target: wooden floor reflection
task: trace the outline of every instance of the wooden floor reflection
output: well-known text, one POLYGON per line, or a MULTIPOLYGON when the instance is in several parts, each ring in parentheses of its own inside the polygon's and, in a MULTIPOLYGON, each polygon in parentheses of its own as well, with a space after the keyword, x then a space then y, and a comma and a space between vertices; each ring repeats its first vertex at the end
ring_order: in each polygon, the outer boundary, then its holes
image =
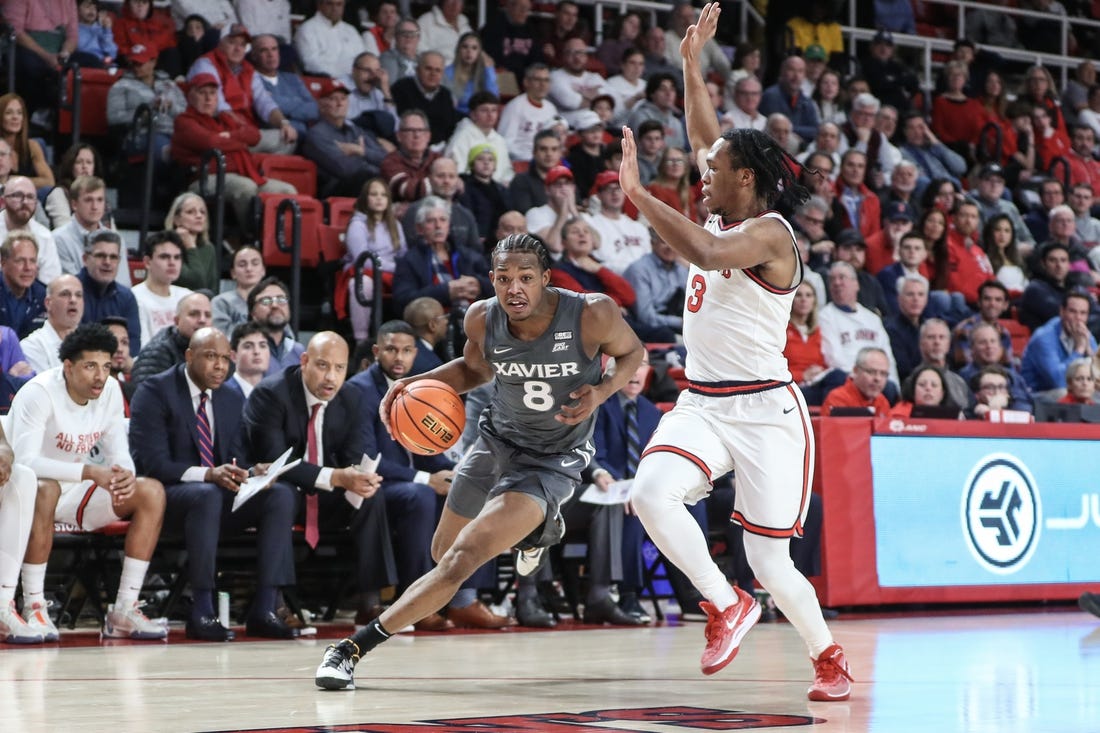
POLYGON ((0 731, 102 731, 111 733, 262 730, 301 731, 337 730, 392 733, 480 731, 558 733, 666 733, 698 730, 944 732, 1030 733, 1100 731, 1100 622, 1084 613, 1065 612, 843 619, 831 622, 836 638, 845 648, 857 682, 848 703, 808 703, 804 694, 812 671, 799 636, 787 623, 761 624, 749 634, 736 661, 715 677, 702 677, 697 668, 704 637, 701 623, 643 629, 592 629, 397 636, 359 664, 357 691, 323 693, 313 687, 312 674, 327 640, 187 644, 175 634, 168 643, 79 646, 88 637, 66 636, 62 647, 22 648, 0 645, 0 731))

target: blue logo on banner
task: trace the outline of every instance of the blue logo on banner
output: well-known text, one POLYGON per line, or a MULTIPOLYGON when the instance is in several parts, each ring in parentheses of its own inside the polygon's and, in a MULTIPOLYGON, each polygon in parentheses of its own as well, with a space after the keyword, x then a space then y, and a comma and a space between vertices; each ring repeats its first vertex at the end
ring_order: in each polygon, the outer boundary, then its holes
POLYGON ((1005 454, 992 454, 980 460, 966 482, 962 506, 962 521, 969 548, 977 561, 992 572, 1004 574, 1014 573, 1027 564, 1038 542, 1041 517, 1040 499, 1034 482, 1025 465, 1012 456, 1005 454))

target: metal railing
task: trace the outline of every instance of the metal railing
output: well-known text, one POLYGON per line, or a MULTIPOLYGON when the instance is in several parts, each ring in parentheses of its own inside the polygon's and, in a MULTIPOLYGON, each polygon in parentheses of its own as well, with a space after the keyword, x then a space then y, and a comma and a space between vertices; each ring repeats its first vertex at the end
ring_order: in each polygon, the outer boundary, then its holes
POLYGON ((154 168, 156 152, 156 142, 154 132, 155 113, 150 105, 142 103, 135 111, 131 126, 136 130, 143 126, 146 142, 144 180, 142 195, 142 205, 139 221, 139 243, 143 244, 149 229, 154 183, 154 168))
POLYGON ((291 329, 296 336, 299 332, 301 291, 301 222, 302 216, 300 207, 297 201, 291 198, 285 198, 280 201, 276 210, 275 235, 275 243, 280 252, 291 254, 290 296, 291 316, 291 329), (291 241, 287 245, 286 238, 285 215, 287 211, 291 211, 291 241))
POLYGON ((211 237, 211 243, 215 248, 215 267, 220 279, 221 271, 222 244, 224 237, 224 220, 226 161, 224 155, 220 149, 215 148, 205 151, 200 159, 199 170, 199 195, 206 201, 212 200, 206 191, 209 162, 213 159, 216 165, 215 178, 215 185, 213 195, 214 206, 213 227, 211 237))
POLYGON ((371 321, 369 333, 372 338, 376 336, 382 323, 382 309, 383 291, 382 264, 378 255, 366 249, 355 260, 353 264, 354 281, 353 294, 357 302, 364 308, 371 307, 371 321), (372 269, 373 293, 370 303, 363 291, 363 269, 368 259, 372 262, 372 269))
POLYGON ((78 145, 80 141, 82 108, 82 76, 80 64, 75 59, 69 59, 62 67, 60 73, 60 81, 58 103, 58 117, 62 111, 69 111, 71 118, 72 147, 78 145), (72 91, 71 96, 67 94, 67 88, 66 77, 71 70, 72 76, 72 91))

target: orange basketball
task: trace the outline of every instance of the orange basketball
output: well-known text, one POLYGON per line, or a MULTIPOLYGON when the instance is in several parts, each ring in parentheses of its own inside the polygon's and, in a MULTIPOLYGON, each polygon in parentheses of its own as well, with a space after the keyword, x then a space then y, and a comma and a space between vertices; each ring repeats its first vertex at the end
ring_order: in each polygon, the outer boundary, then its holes
POLYGON ((390 412, 390 424, 394 438, 410 452, 421 455, 432 455, 441 453, 457 444, 465 425, 465 407, 457 392, 449 385, 439 380, 423 379, 410 384, 392 401, 390 412))

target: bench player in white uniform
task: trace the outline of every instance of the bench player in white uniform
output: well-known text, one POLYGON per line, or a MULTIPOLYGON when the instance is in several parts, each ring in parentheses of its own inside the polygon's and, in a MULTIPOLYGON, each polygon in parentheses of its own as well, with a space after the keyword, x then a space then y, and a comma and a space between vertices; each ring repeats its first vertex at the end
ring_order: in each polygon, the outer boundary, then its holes
MULTIPOLYGON (((16 610, 14 596, 21 566, 32 526, 37 488, 34 473, 24 466, 14 464, 14 453, 2 430, 0 430, 0 642, 27 644, 43 642, 44 638, 37 624, 33 626, 23 619, 16 610)), ((35 609, 26 608, 28 615, 35 609)))
POLYGON ((121 386, 109 373, 118 341, 102 323, 81 324, 63 340, 58 353, 63 364, 38 375, 17 392, 9 415, 15 458, 35 472, 39 481, 34 520, 22 570, 25 615, 32 626, 37 621, 45 641, 56 641, 59 633, 45 612, 44 579, 56 522, 74 525, 89 532, 121 519, 130 518, 118 595, 105 620, 104 636, 137 639, 165 639, 168 630, 146 618, 139 608, 138 597, 161 527, 165 503, 163 486, 154 479, 136 477, 128 446, 121 386), (89 459, 94 447, 101 452, 94 463, 89 459))
POLYGON ((801 203, 809 193, 797 185, 788 156, 766 134, 750 129, 735 129, 721 135, 697 59, 704 43, 714 36, 719 6, 710 2, 682 41, 688 133, 703 175, 703 198, 712 214, 704 230, 649 194, 640 183, 633 133, 625 127, 620 184, 656 231, 691 264, 683 313, 689 387, 660 424, 643 454, 633 485, 632 502, 650 537, 665 556, 686 574, 707 600, 701 604, 708 617, 702 672, 713 675, 732 660, 744 635, 760 616, 759 604, 740 588, 731 587, 709 554, 706 538, 683 504, 704 497, 712 479, 735 468, 737 492, 732 519, 743 526, 746 556, 756 576, 807 643, 816 675, 807 695, 814 701, 844 700, 849 697, 851 677, 844 654, 826 626, 812 585, 796 570, 789 555, 789 538, 801 535, 810 493, 814 452, 809 413, 801 393, 793 383, 782 353, 793 294, 802 279, 801 262, 789 223, 771 207, 801 203))

